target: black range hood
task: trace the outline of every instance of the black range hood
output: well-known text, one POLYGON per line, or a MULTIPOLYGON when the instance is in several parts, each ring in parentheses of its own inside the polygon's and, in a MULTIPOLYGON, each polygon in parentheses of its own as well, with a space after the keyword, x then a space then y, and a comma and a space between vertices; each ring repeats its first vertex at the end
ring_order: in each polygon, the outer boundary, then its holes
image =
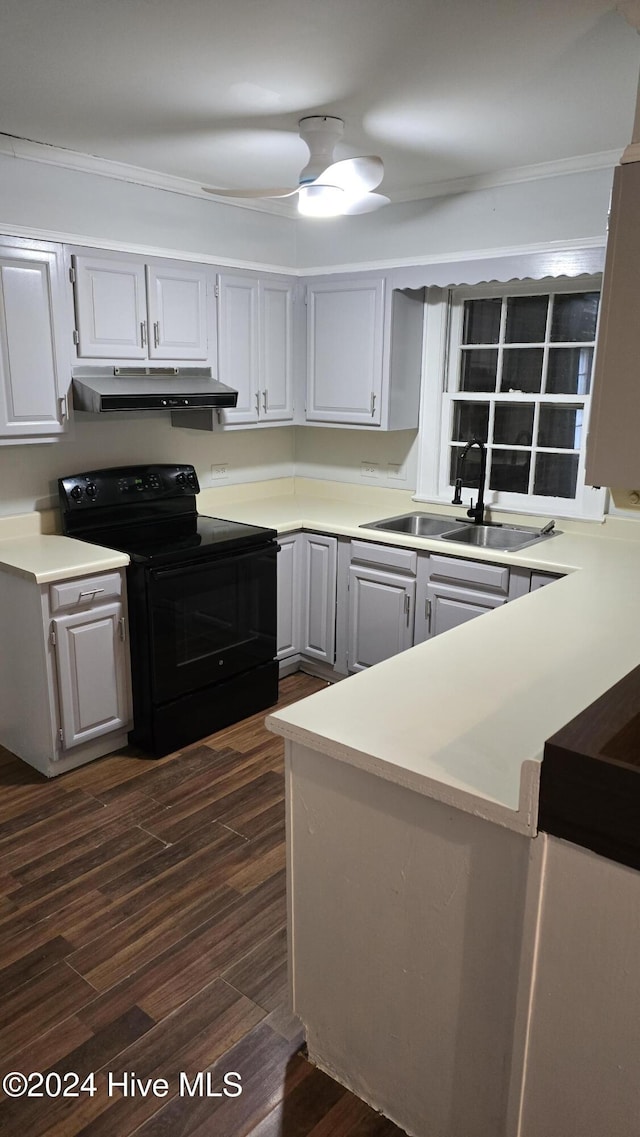
POLYGON ((124 411, 195 410, 229 408, 237 405, 238 392, 212 378, 211 368, 141 367, 84 367, 72 370, 73 405, 77 411, 96 413, 124 411))

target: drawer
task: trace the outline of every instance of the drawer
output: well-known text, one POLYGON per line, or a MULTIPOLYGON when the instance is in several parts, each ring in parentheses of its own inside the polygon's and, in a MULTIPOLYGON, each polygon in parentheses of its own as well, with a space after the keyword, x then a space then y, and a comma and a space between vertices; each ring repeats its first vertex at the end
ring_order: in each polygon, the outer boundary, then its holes
POLYGON ((532 571, 530 581, 530 592, 545 586, 560 578, 556 575, 548 574, 536 571, 532 571))
POLYGON ((417 552, 408 549, 400 548, 390 545, 379 545, 354 539, 351 543, 351 560, 376 565, 398 571, 406 572, 411 575, 415 575, 417 562, 417 552))
POLYGON ((121 597, 123 588, 122 576, 118 573, 107 573, 51 585, 49 590, 50 606, 50 612, 54 613, 63 609, 88 605, 114 599, 121 597))
POLYGON ((509 583, 509 569, 504 566, 475 561, 430 555, 430 579, 444 580, 462 584, 474 586, 504 595, 508 595, 509 583))

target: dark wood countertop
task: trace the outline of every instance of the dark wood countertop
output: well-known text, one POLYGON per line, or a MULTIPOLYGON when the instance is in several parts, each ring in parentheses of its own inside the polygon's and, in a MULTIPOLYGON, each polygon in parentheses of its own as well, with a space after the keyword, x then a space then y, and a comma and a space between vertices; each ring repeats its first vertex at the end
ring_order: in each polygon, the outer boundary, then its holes
POLYGON ((549 739, 545 745, 541 774, 538 829, 588 848, 613 860, 640 870, 640 668, 639 666, 549 739))

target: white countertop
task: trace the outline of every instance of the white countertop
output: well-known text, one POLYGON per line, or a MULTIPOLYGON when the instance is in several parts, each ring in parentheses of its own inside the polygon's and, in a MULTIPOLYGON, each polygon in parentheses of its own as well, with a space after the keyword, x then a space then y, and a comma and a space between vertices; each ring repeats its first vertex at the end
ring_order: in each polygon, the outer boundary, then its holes
MULTIPOLYGON (((294 492, 274 493, 274 485, 243 487, 204 491, 199 498, 199 511, 276 528, 280 533, 303 528, 475 559, 569 574, 563 580, 529 594, 267 717, 267 725, 276 734, 518 831, 535 834, 540 763, 545 740, 640 663, 640 592, 640 523, 613 519, 603 523, 557 522, 562 534, 516 554, 454 548, 442 540, 413 538, 358 528, 361 523, 411 510, 438 511, 436 507, 413 502, 409 494, 296 479, 294 492)), ((292 488, 283 478, 283 490, 292 488)))
POLYGON ((0 570, 32 580, 38 584, 48 583, 98 573, 125 566, 129 563, 129 557, 125 554, 52 533, 42 532, 42 518, 40 514, 35 513, 0 519, 0 570))
MULTIPOLYGON (((362 523, 411 511, 453 512, 413 501, 408 492, 302 479, 205 489, 198 497, 198 512, 275 528, 279 533, 306 529, 444 554, 565 574, 565 579, 523 597, 269 716, 266 725, 278 734, 464 810, 522 832, 535 834, 539 772, 545 740, 640 663, 640 522, 611 519, 603 523, 557 522, 562 534, 518 553, 461 549, 441 540, 415 538, 359 528, 362 523)), ((127 565, 126 555, 46 532, 40 514, 0 519, 0 568, 45 583, 127 565)))

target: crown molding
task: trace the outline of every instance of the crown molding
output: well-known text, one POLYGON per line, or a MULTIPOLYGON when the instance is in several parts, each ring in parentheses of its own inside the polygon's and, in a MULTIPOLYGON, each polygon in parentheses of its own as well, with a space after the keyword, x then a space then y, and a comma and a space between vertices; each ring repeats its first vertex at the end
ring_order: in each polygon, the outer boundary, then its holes
POLYGON ((393 194, 393 203, 405 202, 455 194, 525 182, 565 176, 614 167, 620 162, 622 151, 612 150, 531 165, 509 168, 485 174, 467 176, 449 180, 429 183, 405 192, 393 194))
POLYGON ((8 156, 69 169, 78 172, 96 175, 143 186, 162 190, 238 208, 274 214, 295 220, 298 214, 289 205, 274 199, 232 200, 206 192, 200 183, 184 178, 37 142, 0 133, 0 153, 8 156))
POLYGON ((600 249, 604 250, 606 246, 606 235, 582 238, 534 243, 524 245, 487 248, 471 250, 461 250, 451 253, 353 263, 298 267, 295 271, 296 276, 313 277, 358 272, 389 271, 433 266, 510 257, 533 255, 567 254, 578 253, 582 250, 600 249))
MULTIPOLYGON (((0 133, 0 154, 64 168, 210 201, 233 208, 247 209, 279 216, 294 221, 301 220, 294 206, 286 200, 268 199, 230 199, 208 193, 199 182, 17 137, 0 133)), ((429 183, 409 190, 390 194, 393 205, 530 181, 613 168, 621 159, 621 151, 613 150, 532 165, 509 168, 494 172, 429 183)))

